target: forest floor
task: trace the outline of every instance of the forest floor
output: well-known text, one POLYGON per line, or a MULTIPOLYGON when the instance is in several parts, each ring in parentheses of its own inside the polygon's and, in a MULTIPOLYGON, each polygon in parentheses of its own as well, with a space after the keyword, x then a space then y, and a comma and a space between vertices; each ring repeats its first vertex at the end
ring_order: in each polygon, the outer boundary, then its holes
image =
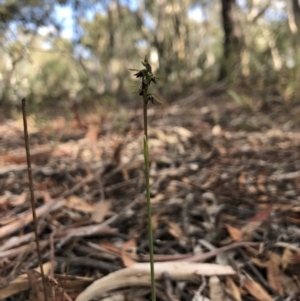
MULTIPOLYGON (((154 232, 154 248, 157 273, 157 300, 169 301, 182 300, 262 300, 300 300, 300 194, 300 115, 297 109, 290 110, 275 97, 262 101, 258 98, 251 103, 247 97, 234 99, 228 95, 216 95, 197 91, 188 97, 180 99, 168 105, 149 105, 149 132, 152 221, 154 232)), ((82 114, 71 122, 61 116, 38 125, 29 117, 29 135, 36 207, 44 269, 47 274, 46 285, 48 301, 61 300, 150 300, 149 265, 142 142, 143 136, 142 108, 130 109, 120 108, 116 111, 82 114)), ((0 300, 17 301, 21 300, 44 301, 42 286, 36 270, 38 263, 31 212, 22 120, 4 120, 0 125, 0 300)))

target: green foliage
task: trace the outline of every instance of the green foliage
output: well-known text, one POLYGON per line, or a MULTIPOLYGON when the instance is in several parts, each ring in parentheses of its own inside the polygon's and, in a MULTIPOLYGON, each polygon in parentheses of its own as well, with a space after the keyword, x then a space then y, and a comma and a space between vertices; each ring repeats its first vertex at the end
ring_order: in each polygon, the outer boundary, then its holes
MULTIPOLYGON (((129 62, 148 53, 154 73, 163 74, 166 82, 157 86, 161 93, 170 90, 178 92, 193 85, 208 86, 217 80, 222 60, 224 43, 221 18, 221 1, 169 0, 153 1, 155 0, 140 1, 136 10, 130 8, 126 1, 66 0, 32 0, 28 1, 6 0, 0 3, 0 53, 0 92, 0 102, 13 103, 25 93, 38 103, 53 99, 86 98, 96 95, 125 95, 131 93, 131 80, 128 76, 129 62), (74 29, 72 39, 61 38, 61 30, 65 25, 62 18, 57 17, 60 8, 71 9, 73 24, 68 24, 69 30, 74 29), (190 15, 192 8, 198 10, 199 17, 195 18, 190 15)), ((237 83, 246 81, 260 88, 273 86, 290 99, 296 99, 298 76, 300 68, 299 32, 292 33, 287 6, 278 10, 277 5, 279 1, 270 1, 262 0, 251 6, 246 3, 238 8, 239 27, 244 43, 240 53, 232 48, 236 62, 228 62, 230 71, 226 79, 226 83, 237 83), (257 18, 252 18, 255 11, 260 13, 257 18)))

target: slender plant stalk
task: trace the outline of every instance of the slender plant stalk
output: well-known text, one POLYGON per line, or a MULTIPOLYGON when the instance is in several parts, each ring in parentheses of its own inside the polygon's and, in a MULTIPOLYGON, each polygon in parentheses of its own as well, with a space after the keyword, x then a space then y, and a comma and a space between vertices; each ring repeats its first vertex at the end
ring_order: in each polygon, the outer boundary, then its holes
POLYGON ((135 75, 136 77, 141 79, 141 82, 139 90, 139 95, 143 97, 143 109, 144 131, 144 136, 143 140, 144 152, 145 175, 146 189, 147 209, 148 229, 148 234, 149 248, 150 258, 151 280, 151 287, 152 301, 156 301, 155 275, 154 270, 154 260, 153 241, 152 218, 150 196, 150 184, 149 177, 150 179, 149 166, 149 160, 148 137, 148 131, 147 108, 148 101, 162 103, 153 94, 149 93, 148 89, 152 82, 156 84, 156 78, 152 72, 152 68, 147 59, 147 57, 145 57, 144 61, 141 62, 145 68, 141 70, 129 69, 133 71, 139 71, 135 75))
POLYGON ((144 127, 144 134, 146 138, 147 141, 148 139, 148 126, 147 109, 147 100, 146 91, 143 91, 143 111, 144 127))
POLYGON ((24 129, 24 136, 26 153, 27 161, 27 166, 29 183, 30 193, 30 198, 33 218, 34 226, 35 237, 37 250, 39 263, 43 285, 43 286, 45 301, 48 301, 48 299, 46 291, 46 281, 44 273, 42 259, 40 246, 39 242, 38 225, 36 216, 35 205, 35 200, 33 187, 32 172, 30 154, 29 146, 28 131, 27 123, 26 110, 26 99, 24 98, 23 97, 22 102, 23 121, 24 129))
POLYGON ((147 102, 146 93, 147 92, 143 91, 143 104, 144 126, 144 159, 145 167, 146 189, 147 209, 148 229, 149 247, 150 259, 151 279, 151 283, 152 301, 155 301, 156 299, 155 276, 154 273, 154 258, 153 241, 152 218, 151 205, 150 196, 149 165, 149 160, 148 137, 147 114, 147 102))

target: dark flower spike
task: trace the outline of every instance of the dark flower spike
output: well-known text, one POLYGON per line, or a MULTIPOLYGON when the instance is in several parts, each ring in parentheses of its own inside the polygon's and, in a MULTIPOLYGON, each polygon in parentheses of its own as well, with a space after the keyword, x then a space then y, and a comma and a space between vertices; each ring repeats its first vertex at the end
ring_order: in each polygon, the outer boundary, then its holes
POLYGON ((148 101, 151 101, 153 105, 154 103, 154 98, 152 94, 148 94, 146 100, 146 104, 148 104, 148 101))
POLYGON ((151 76, 151 81, 155 83, 156 84, 157 84, 156 79, 154 76, 152 78, 151 76))
POLYGON ((154 105, 154 102, 161 103, 163 103, 153 95, 147 92, 149 88, 151 83, 157 84, 157 79, 159 79, 158 77, 154 76, 152 72, 152 68, 148 60, 146 55, 143 61, 140 61, 145 68, 145 69, 138 70, 136 69, 129 69, 129 70, 137 72, 133 75, 137 78, 141 78, 141 83, 139 88, 138 93, 141 96, 145 96, 144 100, 146 104, 146 106, 150 100, 154 105))
POLYGON ((147 57, 145 57, 144 61, 141 62, 146 69, 151 75, 152 73, 152 68, 150 64, 147 59, 147 57))

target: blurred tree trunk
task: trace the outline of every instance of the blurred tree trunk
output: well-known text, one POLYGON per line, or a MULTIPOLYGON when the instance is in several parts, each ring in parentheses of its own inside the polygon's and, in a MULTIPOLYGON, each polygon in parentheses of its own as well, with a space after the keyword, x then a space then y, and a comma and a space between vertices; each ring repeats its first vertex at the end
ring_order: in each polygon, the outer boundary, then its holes
POLYGON ((166 51, 165 38, 164 21, 166 10, 165 12, 166 2, 167 1, 163 0, 157 4, 157 8, 156 25, 156 29, 154 33, 154 45, 158 53, 159 64, 160 68, 165 69, 164 59, 166 51))
POLYGON ((297 0, 292 0, 293 15, 294 17, 295 23, 298 31, 299 33, 300 25, 300 8, 299 1, 297 0))
POLYGON ((276 46, 276 41, 273 34, 272 33, 267 27, 261 27, 263 36, 267 42, 271 53, 273 64, 273 68, 275 71, 279 71, 282 67, 283 64, 279 51, 276 46))
POLYGON ((241 59, 240 56, 242 50, 243 42, 243 35, 240 25, 239 27, 238 13, 238 9, 235 0, 221 0, 222 6, 222 22, 224 34, 223 51, 223 56, 219 76, 219 80, 222 80, 228 76, 231 71, 237 68, 240 68, 241 59))
POLYGON ((291 0, 289 1, 291 2, 287 3, 288 15, 288 21, 290 30, 294 38, 294 48, 298 43, 299 39, 300 21, 300 6, 298 0, 291 0))
MULTIPOLYGON (((300 6, 298 0, 291 0, 286 2, 288 19, 288 23, 291 34, 291 46, 289 47, 290 57, 289 62, 292 66, 296 66, 298 67, 294 70, 299 70, 300 53, 299 49, 300 41, 300 6)), ((299 76, 299 71, 296 71, 292 76, 297 83, 297 80, 296 80, 299 76)), ((290 99, 291 91, 287 90, 285 97, 287 101, 288 100, 290 99)))
POLYGON ((128 73, 126 66, 128 66, 127 56, 126 49, 128 48, 124 39, 125 33, 123 29, 124 19, 123 13, 122 10, 123 8, 120 2, 120 0, 117 0, 118 21, 118 27, 117 27, 121 44, 124 46, 120 48, 120 57, 121 63, 119 75, 118 74, 119 82, 118 92, 120 95, 124 94, 124 81, 128 73))
MULTIPOLYGON (((116 27, 115 16, 117 8, 117 5, 115 1, 110 1, 107 6, 106 8, 108 13, 108 22, 107 27, 108 25, 109 39, 109 49, 107 57, 105 59, 105 66, 104 79, 106 90, 109 93, 114 93, 115 91, 114 87, 115 79, 114 80, 113 62, 112 60, 115 55, 116 41, 115 32, 116 34, 116 27)), ((98 37, 101 38, 103 37, 98 37)))

